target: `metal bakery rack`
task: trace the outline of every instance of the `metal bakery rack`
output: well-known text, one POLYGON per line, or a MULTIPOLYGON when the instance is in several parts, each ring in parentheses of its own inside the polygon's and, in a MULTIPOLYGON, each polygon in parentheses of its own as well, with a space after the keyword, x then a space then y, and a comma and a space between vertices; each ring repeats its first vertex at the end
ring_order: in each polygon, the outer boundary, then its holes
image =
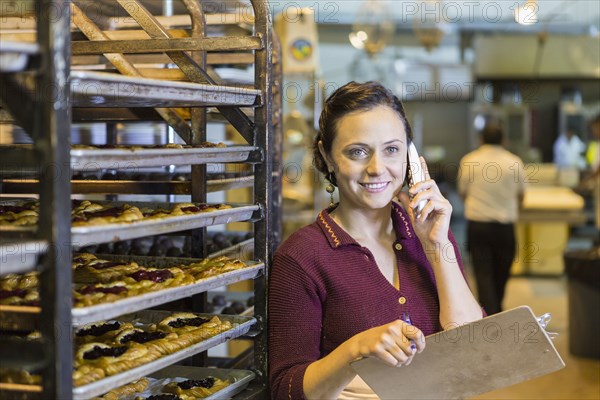
POLYGON ((0 226, 0 275, 39 271, 41 307, 23 307, 0 315, 2 329, 19 329, 34 319, 44 341, 31 343, 20 360, 15 359, 14 352, 1 352, 0 361, 13 368, 36 366, 41 375, 41 385, 0 385, 2 398, 32 398, 87 399, 145 375, 163 378, 170 370, 202 377, 202 369, 180 366, 158 372, 165 367, 239 335, 246 335, 254 341, 253 371, 231 371, 243 385, 224 393, 237 399, 267 398, 266 287, 273 250, 280 238, 279 216, 281 200, 281 126, 280 97, 281 67, 277 41, 272 32, 271 16, 267 0, 208 2, 184 0, 175 3, 175 15, 163 16, 157 1, 120 0, 82 1, 48 0, 16 0, 2 4, 0 26, 0 123, 17 125, 30 137, 32 145, 16 145, 0 137, 0 201, 11 201, 27 193, 39 198, 39 221, 34 228, 0 226), (192 237, 195 260, 205 256, 206 226, 244 220, 254 223, 254 262, 249 269, 187 287, 175 288, 170 292, 125 299, 118 307, 99 306, 76 310, 69 299, 72 288, 71 251, 93 240, 97 243, 184 231, 192 237), (235 317, 234 330, 139 368, 80 387, 73 387, 73 327, 78 324, 113 318, 127 312, 146 313, 145 308, 203 292, 219 285, 247 279, 254 280, 254 317, 235 317), (207 192, 253 186, 252 204, 237 205, 232 209, 151 223, 89 228, 71 227, 71 194, 77 194, 128 194, 188 194, 192 202, 205 203, 207 192), (107 124, 107 145, 114 141, 114 124, 139 121, 161 121, 168 125, 187 146, 177 149, 71 149, 71 123, 101 122, 107 124), (103 181, 71 181, 74 171, 115 170, 130 168, 132 164, 137 167, 190 166, 190 178, 185 181, 139 182, 135 180, 103 181), (233 126, 245 143, 226 147, 202 147, 207 139, 207 124, 212 122, 233 126), (241 163, 251 165, 254 175, 208 181, 207 163, 241 163), (253 78, 248 81, 233 74, 220 76, 218 66, 253 67, 253 78), (18 317, 18 311, 25 311, 30 317, 18 317))

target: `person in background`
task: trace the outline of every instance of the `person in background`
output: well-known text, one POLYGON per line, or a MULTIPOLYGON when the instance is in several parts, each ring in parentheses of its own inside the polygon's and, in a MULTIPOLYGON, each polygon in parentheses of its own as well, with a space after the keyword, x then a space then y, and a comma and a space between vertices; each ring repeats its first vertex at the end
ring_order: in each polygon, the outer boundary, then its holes
MULTIPOLYGON (((410 188, 411 200, 405 192, 400 194, 401 205, 394 200, 405 183, 407 172, 407 145, 413 136, 400 100, 380 84, 350 82, 333 93, 327 100, 319 122, 320 130, 313 144, 314 164, 330 181, 329 193, 339 188, 339 202, 320 212, 315 222, 295 232, 282 244, 275 254, 269 278, 269 354, 271 399, 374 399, 378 398, 351 368, 350 363, 360 357, 376 357, 391 366, 408 365, 424 348, 424 336, 482 318, 483 312, 467 285, 458 248, 449 227, 452 208, 427 172, 426 180, 410 188), (428 203, 417 218, 415 208, 422 199, 428 203)), ((421 165, 426 172, 425 160, 421 158, 421 165)))
MULTIPOLYGON (((600 229, 600 114, 597 114, 594 119, 590 122, 591 138, 586 154, 586 160, 588 164, 588 171, 587 175, 582 182, 581 186, 586 189, 592 191, 592 196, 594 197, 595 207, 595 223, 597 228, 600 229)), ((596 244, 600 246, 600 239, 596 239, 596 244)))
POLYGON ((458 190, 465 203, 465 217, 467 221, 467 242, 477 284, 479 300, 487 313, 492 314, 502 311, 502 302, 511 267, 516 251, 515 229, 514 224, 517 220, 519 208, 524 196, 524 172, 522 159, 503 148, 503 132, 498 124, 487 124, 481 134, 482 146, 461 158, 458 179, 458 190))
POLYGON ((591 175, 598 175, 600 168, 600 114, 598 114, 590 123, 591 138, 587 150, 586 155, 586 159, 591 175))
POLYGON ((585 167, 585 160, 583 156, 586 150, 586 146, 576 133, 571 129, 567 129, 565 133, 561 134, 556 140, 553 146, 554 158, 554 162, 559 169, 572 168, 583 170, 585 167))

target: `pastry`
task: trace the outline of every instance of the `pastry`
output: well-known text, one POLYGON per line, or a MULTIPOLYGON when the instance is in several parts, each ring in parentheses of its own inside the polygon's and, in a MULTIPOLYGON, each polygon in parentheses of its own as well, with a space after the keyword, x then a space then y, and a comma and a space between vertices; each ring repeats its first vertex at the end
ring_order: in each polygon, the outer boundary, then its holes
POLYGON ((148 348, 149 352, 158 356, 170 354, 178 349, 171 345, 171 340, 177 340, 178 335, 174 333, 170 333, 168 334, 164 332, 158 331, 149 332, 139 328, 133 328, 121 331, 114 341, 117 344, 124 345, 130 343, 136 343, 145 345, 148 348))
POLYGON ((121 281, 114 281, 114 282, 86 285, 75 289, 73 295, 73 302, 75 307, 86 307, 101 303, 113 302, 126 297, 136 295, 137 293, 130 289, 121 281))
POLYGON ((105 372, 105 376, 111 376, 149 362, 153 361, 160 356, 150 353, 147 347, 135 343, 128 345, 121 346, 117 345, 113 346, 97 342, 82 344, 76 352, 74 363, 77 372, 83 371, 81 368, 101 369, 105 372))
POLYGON ((123 206, 106 207, 90 210, 90 207, 86 207, 80 210, 72 212, 72 226, 78 226, 99 225, 117 223, 129 223, 143 219, 144 217, 138 208, 134 206, 122 205, 123 206))
POLYGON ((230 381, 226 381, 213 377, 208 377, 198 380, 187 380, 180 382, 172 382, 164 386, 162 390, 165 393, 175 394, 183 400, 192 400, 200 398, 205 398, 230 385, 230 381))
POLYGON ((37 202, 22 202, 14 205, 0 205, 0 225, 25 226, 32 225, 37 222, 39 214, 39 207, 37 202))
POLYGON ((145 391, 148 387, 150 382, 147 378, 141 378, 141 379, 120 387, 112 390, 108 392, 102 396, 92 400, 118 400, 126 396, 136 393, 145 391))
POLYGON ((128 274, 130 274, 140 269, 140 266, 134 262, 125 262, 101 260, 97 258, 93 255, 84 253, 76 256, 73 260, 73 281, 77 283, 103 283, 118 279, 128 274))
POLYGON ((75 333, 75 339, 76 343, 80 344, 94 342, 100 342, 108 344, 113 342, 119 336, 121 332, 133 329, 133 325, 130 323, 124 323, 116 321, 111 322, 104 322, 89 324, 78 329, 75 333))
POLYGON ((82 365, 74 370, 72 375, 73 381, 73 386, 80 386, 88 384, 104 378, 106 377, 106 372, 101 368, 97 366, 93 365, 82 365))
POLYGON ((0 279, 0 290, 30 289, 36 288, 38 285, 38 272, 30 272, 22 275, 18 274, 10 274, 6 275, 0 279))
POLYGON ((191 274, 197 280, 204 279, 227 272, 247 267, 245 263, 237 259, 231 259, 225 256, 220 256, 218 257, 205 259, 200 262, 187 265, 182 267, 186 273, 191 274))
POLYGON ((156 395, 152 395, 147 397, 143 397, 139 396, 134 399, 137 400, 183 400, 182 398, 174 394, 160 394, 156 395))
POLYGON ((186 347, 216 335, 232 328, 231 322, 227 321, 221 321, 216 315, 209 319, 190 313, 177 313, 164 319, 156 326, 156 329, 165 332, 174 333, 178 333, 177 344, 186 347))
MULTIPOLYGON (((72 200, 72 227, 120 223, 129 223, 145 219, 155 219, 228 209, 232 206, 225 204, 207 204, 191 203, 175 204, 172 209, 157 209, 145 208, 141 210, 137 207, 126 204, 120 205, 104 205, 86 200, 72 200)), ((26 226, 36 224, 39 216, 39 202, 24 202, 13 205, 0 205, 0 225, 26 226)))
POLYGON ((13 370, 5 368, 0 367, 0 382, 5 383, 9 383, 29 385, 37 385, 41 384, 41 375, 29 372, 25 370, 13 370))
POLYGON ((40 300, 39 293, 37 289, 17 289, 13 290, 0 290, 0 305, 28 306, 32 306, 36 307, 40 305, 40 300))

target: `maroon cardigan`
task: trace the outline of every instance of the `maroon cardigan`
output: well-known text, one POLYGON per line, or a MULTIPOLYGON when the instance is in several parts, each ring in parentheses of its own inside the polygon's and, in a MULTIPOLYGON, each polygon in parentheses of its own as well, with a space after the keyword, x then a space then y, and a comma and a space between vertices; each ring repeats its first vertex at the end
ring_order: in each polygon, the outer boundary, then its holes
MULTIPOLYGON (((393 203, 391 218, 396 235, 395 246, 400 286, 398 291, 381 273, 370 251, 359 244, 329 217, 329 210, 321 211, 315 222, 297 231, 284 242, 275 254, 269 280, 269 358, 271 398, 275 400, 286 399, 304 399, 303 380, 305 371, 309 364, 325 356, 349 338, 365 330, 394 321, 407 311, 413 323, 427 335, 440 331, 439 314, 439 303, 433 270, 405 212, 398 204, 393 203)), ((453 235, 449 233, 462 272, 462 261, 453 235)), ((452 254, 451 249, 445 249, 442 254, 452 254)))

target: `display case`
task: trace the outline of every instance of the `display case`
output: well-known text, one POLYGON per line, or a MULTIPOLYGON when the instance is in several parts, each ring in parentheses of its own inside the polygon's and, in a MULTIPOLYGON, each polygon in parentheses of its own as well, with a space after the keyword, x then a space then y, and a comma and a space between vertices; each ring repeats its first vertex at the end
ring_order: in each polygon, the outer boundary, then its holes
POLYGON ((266 289, 271 255, 279 239, 280 175, 280 100, 275 77, 281 72, 275 49, 268 6, 264 0, 236 4, 237 11, 227 2, 214 13, 197 0, 182 0, 176 16, 161 16, 152 3, 132 0, 101 1, 102 14, 87 2, 37 1, 33 19, 28 1, 14 7, 2 22, 3 37, 11 40, 0 44, 1 122, 16 124, 30 136, 32 145, 13 144, 0 146, 3 213, 22 207, 24 193, 37 199, 37 221, 23 226, 0 225, 1 275, 39 271, 40 302, 33 307, 9 306, 0 311, 3 329, 23 330, 26 323, 41 331, 41 340, 32 340, 21 365, 16 365, 13 352, 3 353, 5 365, 18 369, 35 367, 43 379, 32 385, 0 383, 3 398, 93 398, 119 385, 156 373, 168 366, 235 337, 245 336, 253 340, 253 371, 243 375, 244 388, 226 393, 241 398, 263 398, 267 396, 266 289), (247 220, 253 224, 253 261, 244 269, 193 283, 86 308, 75 308, 66 293, 73 292, 72 252, 107 243, 167 234, 182 234, 190 236, 192 259, 155 259, 148 262, 153 269, 168 269, 180 263, 200 263, 206 253, 207 226, 247 220), (74 387, 72 376, 74 367, 73 330, 77 325, 133 318, 128 312, 147 313, 144 309, 195 295, 194 312, 202 312, 206 291, 220 285, 251 279, 254 285, 254 315, 250 317, 221 316, 221 320, 231 324, 232 329, 137 367, 74 387), (208 192, 252 186, 252 201, 196 214, 175 214, 178 203, 119 202, 116 196, 126 194, 149 194, 188 195, 192 207, 205 207, 208 192), (111 202, 96 201, 104 210, 138 208, 145 219, 161 212, 165 218, 123 222, 110 220, 106 225, 72 225, 72 196, 109 194, 111 202), (171 148, 115 147, 114 124, 149 120, 167 124, 174 134, 171 148), (70 181, 75 172, 99 174, 105 170, 129 170, 133 164, 137 169, 173 165, 190 167, 182 180, 137 181, 134 176, 109 182, 92 179, 70 181), (71 148, 71 123, 94 122, 106 123, 106 144, 112 147, 71 148), (244 144, 223 146, 207 145, 207 125, 212 121, 229 124, 237 131, 244 144), (210 163, 246 163, 254 169, 251 177, 209 180, 206 166, 210 163), (253 66, 254 76, 249 81, 221 77, 217 66, 253 66))

